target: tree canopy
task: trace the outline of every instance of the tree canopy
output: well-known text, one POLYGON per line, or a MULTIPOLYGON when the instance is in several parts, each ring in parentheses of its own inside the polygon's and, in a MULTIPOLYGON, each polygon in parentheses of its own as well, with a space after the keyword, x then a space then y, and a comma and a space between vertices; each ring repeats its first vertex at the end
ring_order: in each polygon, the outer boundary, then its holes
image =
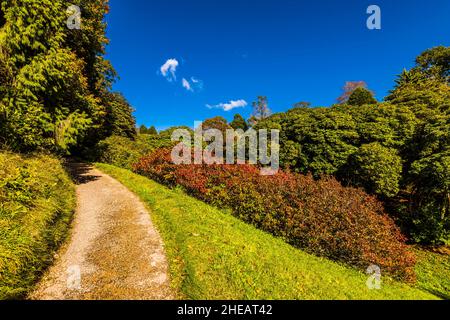
POLYGON ((236 130, 239 129, 246 131, 248 130, 248 125, 244 118, 239 114, 234 115, 233 121, 230 124, 231 127, 236 130))
POLYGON ((0 110, 2 142, 15 151, 30 151, 43 149, 61 153, 66 153, 84 146, 94 145, 97 141, 111 134, 117 134, 132 137, 134 133, 134 121, 131 108, 122 95, 109 91, 115 76, 115 72, 110 63, 104 58, 105 46, 108 42, 105 33, 104 15, 108 12, 107 0, 83 1, 79 4, 82 8, 82 28, 70 30, 67 26, 67 2, 62 0, 23 0, 19 1, 0 1, 5 22, 0 31, 0 72, 2 76, 0 86, 0 110))
POLYGON ((354 90, 349 97, 347 103, 352 106, 361 106, 365 104, 376 104, 377 100, 374 98, 373 93, 365 88, 361 87, 359 87, 354 90))
POLYGON ((450 88, 448 83, 450 48, 438 47, 426 51, 417 58, 415 66, 410 70, 406 70, 398 77, 395 87, 382 103, 376 101, 364 82, 348 82, 340 99, 341 103, 328 108, 295 108, 283 113, 273 115, 258 122, 256 128, 280 129, 280 164, 300 173, 311 173, 317 178, 323 175, 336 175, 344 184, 361 187, 383 199, 411 241, 433 244, 448 240, 450 236, 450 165, 449 161, 450 149, 450 88))

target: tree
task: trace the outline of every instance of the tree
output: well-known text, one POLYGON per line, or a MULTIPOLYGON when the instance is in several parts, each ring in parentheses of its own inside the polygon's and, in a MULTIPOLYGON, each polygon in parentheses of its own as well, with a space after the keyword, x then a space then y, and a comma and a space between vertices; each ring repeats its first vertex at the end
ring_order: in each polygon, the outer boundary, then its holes
POLYGON ((361 87, 359 87, 354 90, 350 96, 347 103, 352 106, 361 106, 367 104, 376 104, 377 100, 374 98, 373 93, 365 88, 361 87))
POLYGON ((105 125, 105 137, 111 136, 113 135, 126 137, 134 139, 136 135, 136 126, 135 119, 132 114, 133 113, 133 109, 126 99, 122 94, 117 92, 113 93, 107 93, 108 101, 106 106, 105 125))
POLYGON ((263 120, 267 118, 271 115, 271 111, 268 106, 268 101, 267 97, 263 96, 258 96, 256 102, 253 102, 253 113, 251 118, 250 119, 252 123, 254 123, 263 120))
POLYGON ((402 228, 413 241, 428 244, 438 244, 450 238, 449 204, 449 172, 450 164, 449 160, 450 140, 450 87, 448 83, 449 62, 449 48, 437 47, 426 51, 416 59, 416 66, 410 70, 404 70, 396 82, 396 87, 386 99, 391 103, 409 108, 418 117, 413 139, 406 147, 404 162, 403 189, 407 191, 402 200, 408 204, 399 207, 399 217, 402 228))
POLYGON ((335 174, 342 166, 346 164, 349 156, 357 151, 358 147, 359 137, 357 130, 357 124, 350 113, 344 112, 336 108, 316 108, 312 109, 294 109, 288 112, 285 117, 277 114, 278 121, 271 121, 273 116, 261 123, 273 122, 270 127, 276 129, 281 129, 281 133, 280 140, 282 141, 280 154, 283 155, 282 162, 287 165, 292 169, 304 173, 312 173, 315 177, 319 177, 324 174, 335 174), (299 155, 297 159, 290 158, 284 148, 290 149, 299 155), (291 140, 294 143, 286 143, 291 140))
POLYGON ((145 125, 141 125, 139 128, 139 133, 142 134, 148 134, 148 129, 145 125))
POLYGON ((247 131, 248 129, 248 125, 244 118, 239 114, 235 114, 234 117, 233 121, 230 124, 231 127, 236 130, 238 129, 242 129, 243 131, 247 131))
POLYGON ((85 62, 85 70, 89 85, 91 91, 104 91, 110 89, 116 76, 116 73, 110 62, 104 58, 106 51, 106 45, 110 42, 106 36, 106 23, 104 17, 109 11, 108 0, 79 0, 77 4, 82 10, 82 30, 67 30, 68 36, 66 39, 68 45, 77 56, 85 62))
POLYGON ((411 177, 415 182, 415 186, 411 195, 411 206, 409 210, 405 210, 407 214, 402 219, 407 226, 409 235, 417 242, 428 244, 441 244, 447 241, 450 237, 450 147, 447 150, 424 157, 412 164, 411 177))
POLYGON ((343 94, 337 99, 338 103, 342 104, 347 102, 353 92, 358 88, 367 88, 367 84, 363 81, 348 81, 343 88, 343 94))
POLYGON ((450 79, 450 47, 439 46, 434 48, 427 50, 417 57, 416 61, 416 65, 415 69, 425 74, 429 77, 442 80, 449 83, 450 79))
POLYGON ((127 136, 132 136, 131 125, 134 121, 129 104, 122 97, 110 92, 115 73, 110 63, 104 58, 106 39, 104 16, 108 12, 107 0, 82 0, 78 3, 83 9, 83 25, 81 30, 70 30, 66 25, 67 17, 67 2, 62 0, 30 0, 12 1, 0 0, 2 21, 7 22, 0 28, 0 72, 2 76, 0 82, 0 111, 2 139, 14 150, 26 152, 43 149, 61 153, 76 151, 84 146, 93 146, 107 135, 118 131, 127 136))
POLYGON ((226 131, 227 129, 231 129, 231 127, 228 123, 226 119, 220 116, 218 116, 205 120, 202 125, 203 131, 205 131, 211 129, 216 129, 221 131, 224 135, 225 137, 226 131))
POLYGON ((349 173, 348 178, 352 180, 350 184, 363 187, 370 193, 386 197, 394 197, 399 191, 400 182, 402 170, 402 160, 395 149, 384 147, 377 142, 374 143, 362 145, 357 152, 350 157, 349 165, 346 166, 349 173))
POLYGON ((153 135, 157 135, 158 133, 158 132, 154 126, 151 126, 148 130, 148 134, 153 135))
POLYGON ((308 108, 312 105, 310 104, 312 103, 303 101, 301 102, 295 103, 293 106, 294 110, 296 108, 308 108))

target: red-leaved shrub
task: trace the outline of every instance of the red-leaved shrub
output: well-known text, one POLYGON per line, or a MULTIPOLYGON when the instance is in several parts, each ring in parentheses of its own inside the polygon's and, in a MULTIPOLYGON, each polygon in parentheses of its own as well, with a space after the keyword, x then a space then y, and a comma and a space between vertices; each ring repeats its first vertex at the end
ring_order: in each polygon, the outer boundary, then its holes
POLYGON ((409 250, 404 238, 395 224, 385 213, 382 205, 378 200, 359 189, 344 187, 334 178, 329 177, 316 181, 312 177, 282 171, 272 176, 261 176, 258 167, 250 165, 175 165, 171 163, 170 149, 161 149, 141 159, 134 167, 134 171, 170 186, 180 185, 190 194, 206 202, 217 206, 230 208, 236 217, 276 236, 281 237, 290 244, 314 254, 365 269, 372 264, 378 265, 383 271, 405 281, 414 281, 415 277, 414 269, 415 257, 409 250))

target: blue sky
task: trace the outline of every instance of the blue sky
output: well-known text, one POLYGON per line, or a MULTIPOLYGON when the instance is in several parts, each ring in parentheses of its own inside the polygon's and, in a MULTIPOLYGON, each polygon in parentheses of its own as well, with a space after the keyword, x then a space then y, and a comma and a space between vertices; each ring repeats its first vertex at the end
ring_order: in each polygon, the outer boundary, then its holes
POLYGON ((155 125, 159 130, 174 125, 193 125, 194 121, 220 115, 231 120, 235 112, 247 117, 251 114, 251 104, 259 94, 268 96, 270 108, 275 112, 285 111, 298 101, 309 101, 315 106, 328 106, 334 103, 346 81, 364 80, 381 100, 393 86, 396 75, 413 64, 414 58, 424 50, 437 45, 450 45, 450 1, 446 0, 310 0, 110 0, 111 11, 107 18, 108 27, 107 32, 111 41, 107 56, 121 76, 113 88, 123 93, 136 110, 135 114, 138 124, 155 125), (370 30, 366 27, 367 7, 373 4, 379 5, 382 15, 382 30, 370 30), (224 111, 232 107, 243 105, 245 100, 247 107, 224 111), (167 61, 166 68, 160 69, 167 61))

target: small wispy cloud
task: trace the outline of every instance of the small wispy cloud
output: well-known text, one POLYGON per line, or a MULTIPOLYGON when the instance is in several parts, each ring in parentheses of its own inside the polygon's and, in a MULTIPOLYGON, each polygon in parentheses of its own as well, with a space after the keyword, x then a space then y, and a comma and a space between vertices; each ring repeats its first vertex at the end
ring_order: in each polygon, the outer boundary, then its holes
POLYGON ((168 59, 161 67, 160 69, 161 73, 168 81, 172 81, 176 80, 176 72, 178 65, 179 67, 179 62, 175 59, 168 59))
POLYGON ((184 78, 182 80, 182 86, 187 90, 192 92, 193 90, 193 89, 189 81, 184 78))
POLYGON ((236 108, 242 108, 247 106, 248 104, 245 100, 239 99, 241 100, 233 100, 228 103, 222 103, 215 105, 211 105, 207 104, 206 107, 210 109, 221 109, 225 111, 230 111, 236 108))
POLYGON ((191 79, 190 79, 192 83, 193 88, 197 91, 202 91, 204 87, 204 83, 203 80, 197 79, 199 78, 191 77, 191 79))
MULTIPOLYGON (((166 78, 170 82, 177 82, 177 70, 180 65, 179 61, 175 58, 171 58, 166 61, 160 68, 159 74, 166 78)), ((193 77, 183 77, 181 83, 182 87, 188 91, 194 92, 203 90, 204 85, 203 81, 197 78, 193 77)))

